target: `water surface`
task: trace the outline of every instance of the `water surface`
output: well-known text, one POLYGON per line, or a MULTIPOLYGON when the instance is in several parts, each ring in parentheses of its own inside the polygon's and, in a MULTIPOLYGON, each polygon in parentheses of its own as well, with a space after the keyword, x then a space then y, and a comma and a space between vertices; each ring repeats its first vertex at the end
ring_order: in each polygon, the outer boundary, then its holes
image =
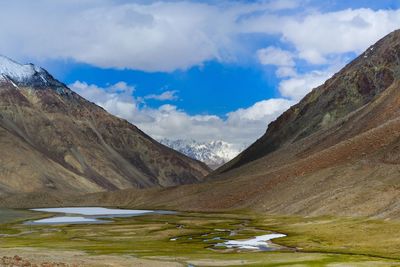
POLYGON ((49 213, 62 213, 64 216, 56 216, 48 218, 25 222, 28 224, 82 224, 101 223, 105 223, 112 221, 103 219, 107 218, 130 217, 135 216, 140 216, 150 214, 174 214, 175 212, 168 211, 146 210, 115 209, 100 207, 64 207, 60 208, 46 208, 30 209, 33 211, 49 213))
POLYGON ((107 221, 100 220, 93 218, 87 218, 79 216, 74 217, 70 216, 60 216, 58 217, 54 217, 48 218, 32 221, 32 223, 37 224, 66 224, 93 223, 98 222, 98 223, 102 222, 106 222, 107 221))

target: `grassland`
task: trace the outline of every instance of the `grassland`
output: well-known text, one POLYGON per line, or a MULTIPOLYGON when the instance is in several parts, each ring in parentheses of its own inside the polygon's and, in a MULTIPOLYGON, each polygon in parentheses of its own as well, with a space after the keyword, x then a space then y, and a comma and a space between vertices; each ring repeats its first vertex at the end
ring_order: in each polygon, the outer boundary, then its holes
POLYGON ((7 213, 9 219, 0 225, 0 250, 33 248, 38 251, 56 254, 65 251, 84 252, 91 256, 118 255, 128 255, 146 259, 154 259, 160 261, 181 263, 183 267, 191 264, 198 266, 232 266, 236 265, 259 266, 396 266, 400 264, 400 222, 360 219, 322 217, 314 218, 263 216, 247 213, 225 214, 182 213, 171 215, 149 215, 137 217, 115 219, 112 223, 85 225, 23 225, 20 220, 25 220, 30 216, 38 217, 45 215, 21 211, 2 211, 2 215, 7 213), (231 239, 244 239, 274 231, 288 234, 288 237, 277 239, 273 242, 283 245, 277 251, 267 252, 259 252, 239 251, 231 249, 215 248, 214 244, 222 242, 214 238, 231 239), (9 220, 13 213, 15 220, 9 220))

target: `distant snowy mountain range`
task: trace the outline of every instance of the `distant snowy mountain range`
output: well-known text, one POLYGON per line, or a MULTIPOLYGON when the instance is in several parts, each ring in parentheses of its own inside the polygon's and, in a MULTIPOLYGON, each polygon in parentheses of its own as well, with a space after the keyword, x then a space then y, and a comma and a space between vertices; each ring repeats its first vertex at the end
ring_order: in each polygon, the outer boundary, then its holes
POLYGON ((206 163, 210 168, 215 169, 237 156, 240 152, 247 147, 244 145, 237 147, 229 143, 222 141, 199 142, 194 140, 186 140, 182 139, 176 140, 165 139, 161 139, 159 142, 190 157, 206 163))

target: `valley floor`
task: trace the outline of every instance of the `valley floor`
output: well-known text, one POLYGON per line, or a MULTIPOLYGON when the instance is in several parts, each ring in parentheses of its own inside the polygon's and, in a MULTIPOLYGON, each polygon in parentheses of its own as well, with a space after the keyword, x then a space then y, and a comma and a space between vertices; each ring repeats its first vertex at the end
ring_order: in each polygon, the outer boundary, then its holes
POLYGON ((317 217, 310 218, 289 216, 264 216, 245 212, 229 213, 182 213, 166 215, 148 215, 137 217, 112 219, 116 221, 107 224, 57 225, 28 225, 21 223, 28 219, 44 218, 50 214, 34 213, 29 211, 0 209, 0 266, 12 266, 6 263, 16 260, 21 263, 26 262, 46 266, 228 266, 393 266, 400 266, 400 221, 388 221, 359 218, 317 217), (273 240, 275 251, 244 251, 214 247, 222 239, 236 239, 241 240, 272 232, 284 233, 289 236, 273 240))

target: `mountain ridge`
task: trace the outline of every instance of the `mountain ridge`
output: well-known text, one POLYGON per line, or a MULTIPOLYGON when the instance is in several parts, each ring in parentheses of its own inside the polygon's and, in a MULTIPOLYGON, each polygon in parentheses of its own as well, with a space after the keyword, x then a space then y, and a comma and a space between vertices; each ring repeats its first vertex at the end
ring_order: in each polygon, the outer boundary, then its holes
POLYGON ((8 152, 0 156, 0 193, 23 193, 49 191, 72 193, 80 193, 122 189, 133 187, 143 188, 155 186, 161 187, 174 186, 183 183, 192 183, 201 181, 210 170, 204 164, 189 158, 158 143, 140 130, 125 120, 113 116, 100 107, 86 100, 55 79, 45 70, 30 64, 23 65, 1 56, 0 65, 0 144, 1 149, 8 152))

